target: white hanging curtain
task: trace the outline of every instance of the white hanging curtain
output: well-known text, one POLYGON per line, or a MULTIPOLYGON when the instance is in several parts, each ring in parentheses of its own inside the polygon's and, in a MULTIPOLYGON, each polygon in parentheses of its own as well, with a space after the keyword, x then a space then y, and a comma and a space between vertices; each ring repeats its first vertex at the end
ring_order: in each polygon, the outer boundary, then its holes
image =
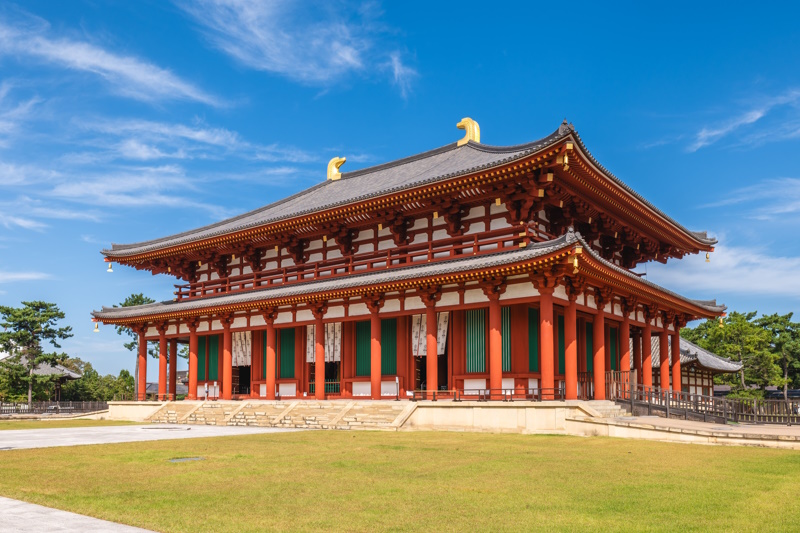
POLYGON ((251 331, 243 331, 241 332, 232 332, 232 366, 251 366, 252 342, 251 331))
MULTIPOLYGON (((412 337, 411 341, 412 355, 425 357, 427 354, 427 323, 425 315, 414 315, 412 318, 412 337)), ((449 312, 441 312, 437 314, 437 347, 438 355, 444 355, 448 332, 449 316, 449 312)))
MULTIPOLYGON (((341 361, 342 322, 328 323, 324 325, 324 330, 325 362, 336 362, 341 361)), ((315 363, 315 342, 316 330, 315 325, 308 325, 306 328, 306 335, 307 339, 306 348, 306 362, 311 363, 315 363)))

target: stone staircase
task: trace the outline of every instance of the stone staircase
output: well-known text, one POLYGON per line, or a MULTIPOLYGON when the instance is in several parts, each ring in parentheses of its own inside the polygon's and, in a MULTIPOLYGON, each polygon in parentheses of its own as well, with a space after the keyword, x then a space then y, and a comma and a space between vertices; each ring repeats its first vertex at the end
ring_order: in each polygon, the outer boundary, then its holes
POLYGON ((226 425, 227 419, 231 417, 236 409, 241 406, 237 403, 219 402, 204 402, 199 408, 189 413, 188 417, 178 421, 182 423, 197 425, 226 425))
POLYGON ((395 429, 401 425, 404 420, 397 420, 410 406, 413 411, 413 405, 409 406, 409 402, 383 402, 353 402, 346 411, 336 425, 336 429, 395 429))
POLYGON ((628 410, 612 401, 606 400, 597 400, 588 402, 588 405, 600 414, 602 418, 612 418, 627 417, 631 416, 628 410))
POLYGON ((238 402, 196 402, 192 401, 170 402, 165 405, 148 419, 152 423, 265 427, 317 429, 378 430, 396 430, 401 426, 417 406, 412 402, 398 402, 359 400, 331 400, 322 402, 311 400, 269 401, 265 400, 246 400, 238 402))
POLYGON ((288 410, 278 422, 278 427, 303 428, 329 429, 334 428, 336 423, 342 416, 352 402, 330 401, 321 402, 307 401, 302 401, 295 404, 292 409, 288 410))
POLYGON ((166 404, 147 419, 150 423, 173 424, 177 424, 196 407, 196 403, 176 402, 170 402, 166 404))
POLYGON ((293 402, 279 401, 253 401, 246 404, 240 411, 236 413, 227 421, 227 425, 262 427, 277 427, 282 414, 292 407, 293 402))

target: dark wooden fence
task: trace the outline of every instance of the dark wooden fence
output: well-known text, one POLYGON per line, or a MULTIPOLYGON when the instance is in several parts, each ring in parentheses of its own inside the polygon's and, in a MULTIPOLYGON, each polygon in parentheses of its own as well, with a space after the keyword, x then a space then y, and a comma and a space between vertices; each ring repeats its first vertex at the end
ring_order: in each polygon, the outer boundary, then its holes
POLYGON ((25 403, 8 403, 0 402, 0 415, 29 414, 62 414, 83 413, 100 411, 109 409, 107 402, 33 402, 30 407, 25 403))
POLYGON ((654 414, 670 418, 680 418, 721 423, 733 422, 738 423, 777 424, 791 425, 800 423, 800 402, 793 400, 788 401, 767 399, 734 399, 694 394, 641 385, 637 383, 635 370, 630 372, 606 372, 606 394, 608 399, 629 407, 633 414, 641 413, 654 414))

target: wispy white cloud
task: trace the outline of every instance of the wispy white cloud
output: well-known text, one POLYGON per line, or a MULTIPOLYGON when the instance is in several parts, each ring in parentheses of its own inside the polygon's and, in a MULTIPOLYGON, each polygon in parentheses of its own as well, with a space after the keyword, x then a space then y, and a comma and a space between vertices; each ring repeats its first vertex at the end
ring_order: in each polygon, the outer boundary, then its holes
POLYGON ((9 95, 13 85, 6 80, 0 83, 0 146, 7 146, 7 137, 18 132, 21 123, 30 118, 38 104, 42 102, 40 98, 36 96, 22 100, 12 101, 9 95))
POLYGON ((5 212, 0 214, 0 225, 8 229, 15 227, 17 227, 28 230, 41 230, 47 227, 47 225, 39 221, 27 217, 19 216, 5 212))
POLYGON ((187 195, 187 191, 192 191, 194 187, 193 181, 187 178, 183 169, 175 165, 163 165, 165 166, 129 168, 113 173, 109 173, 79 180, 64 181, 55 185, 46 195, 55 198, 101 207, 173 207, 202 209, 219 218, 228 215, 227 209, 219 206, 190 199, 187 195))
POLYGON ((107 120, 74 121, 75 126, 83 131, 101 133, 101 138, 91 138, 85 141, 100 151, 81 152, 66 155, 67 161, 77 164, 92 164, 99 161, 119 158, 143 161, 161 159, 216 159, 231 156, 260 161, 300 163, 314 161, 316 157, 301 149, 276 143, 264 145, 245 140, 237 132, 222 128, 212 127, 202 123, 191 125, 129 119, 107 120))
POLYGON ((412 83, 418 74, 416 70, 404 64, 399 52, 394 52, 390 54, 390 65, 393 75, 394 84, 398 87, 403 98, 407 98, 410 91, 412 83))
POLYGON ((705 207, 726 207, 738 205, 745 205, 744 215, 758 220, 775 220, 780 219, 785 221, 787 215, 800 213, 800 178, 794 178, 784 177, 782 178, 766 179, 752 185, 733 190, 718 201, 706 205, 705 207))
POLYGON ((682 260, 663 265, 657 263, 648 265, 648 279, 662 286, 670 288, 694 298, 717 298, 724 303, 726 296, 747 295, 793 297, 800 297, 800 257, 773 255, 767 251, 752 247, 717 245, 711 256, 711 262, 706 263, 703 255, 686 257, 682 260))
POLYGON ((386 53, 383 36, 388 29, 375 18, 380 15, 377 10, 368 6, 353 10, 337 3, 323 2, 310 2, 300 3, 281 1, 250 2, 235 0, 198 0, 190 2, 178 0, 178 5, 196 21, 212 44, 247 67, 274 73, 305 84, 327 86, 355 74, 365 76, 383 69, 382 64, 389 63, 394 81, 403 96, 407 95, 416 71, 404 64, 398 52, 386 53))
MULTIPOLYGON (((733 117, 722 121, 713 126, 706 126, 702 128, 693 136, 693 140, 686 149, 690 152, 694 152, 702 148, 713 144, 736 133, 744 131, 745 135, 738 140, 738 144, 756 144, 764 141, 766 132, 749 131, 748 126, 754 125, 766 117, 777 108, 785 106, 791 106, 796 107, 800 102, 800 90, 792 89, 776 96, 765 98, 755 98, 751 99, 756 104, 750 104, 750 108, 736 113, 733 117)), ((769 134, 774 138, 779 139, 800 136, 800 123, 795 120, 792 128, 786 130, 785 123, 778 131, 772 130, 769 134)))
POLYGON ((50 26, 45 20, 26 13, 22 13, 11 21, 8 16, 0 18, 0 55, 38 60, 68 69, 92 74, 103 79, 120 94, 143 101, 168 100, 188 100, 216 106, 224 105, 221 100, 164 68, 134 56, 118 54, 92 43, 65 37, 53 37, 50 26))
POLYGON ((34 281, 50 279, 51 275, 46 273, 38 272, 13 272, 0 270, 0 283, 12 283, 28 281, 34 281))

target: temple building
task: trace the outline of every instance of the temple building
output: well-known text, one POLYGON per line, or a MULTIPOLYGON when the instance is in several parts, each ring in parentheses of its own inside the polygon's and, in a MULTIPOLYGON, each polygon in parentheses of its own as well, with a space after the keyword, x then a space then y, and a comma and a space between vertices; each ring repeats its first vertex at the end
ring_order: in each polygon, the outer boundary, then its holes
POLYGON ((650 282, 636 270, 645 262, 677 260, 688 254, 711 253, 717 240, 687 229, 644 199, 594 159, 571 124, 565 122, 545 138, 516 146, 481 145, 479 124, 467 117, 457 124, 467 135, 452 144, 392 162, 350 172, 340 172, 346 158, 334 158, 328 165, 327 178, 307 190, 240 216, 183 233, 136 244, 114 245, 103 252, 106 261, 177 278, 175 297, 159 303, 94 311, 94 321, 131 328, 139 334, 139 395, 144 398, 147 366, 146 340, 160 342, 159 391, 175 390, 175 363, 178 343, 189 345, 188 398, 395 398, 413 391, 481 391, 497 398, 506 393, 537 399, 604 399, 606 373, 634 368, 643 385, 680 383, 689 391, 688 363, 703 365, 703 356, 684 357, 678 330, 691 320, 723 316, 725 308, 713 301, 691 299, 650 282))

